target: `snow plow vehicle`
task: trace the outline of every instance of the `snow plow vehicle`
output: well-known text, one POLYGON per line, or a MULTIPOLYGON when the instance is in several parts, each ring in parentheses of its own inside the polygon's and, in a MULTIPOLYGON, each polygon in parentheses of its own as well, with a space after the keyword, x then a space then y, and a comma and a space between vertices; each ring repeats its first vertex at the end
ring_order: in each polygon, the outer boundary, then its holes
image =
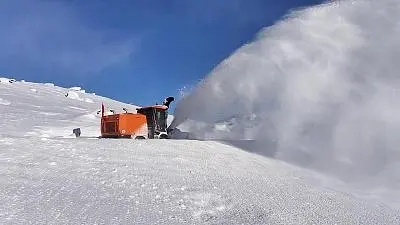
POLYGON ((156 105, 139 108, 136 109, 137 113, 127 113, 129 112, 108 115, 104 115, 104 104, 102 104, 101 131, 101 138, 122 138, 145 139, 170 139, 167 130, 167 122, 169 105, 174 99, 173 97, 169 97, 164 100, 163 105, 156 105))

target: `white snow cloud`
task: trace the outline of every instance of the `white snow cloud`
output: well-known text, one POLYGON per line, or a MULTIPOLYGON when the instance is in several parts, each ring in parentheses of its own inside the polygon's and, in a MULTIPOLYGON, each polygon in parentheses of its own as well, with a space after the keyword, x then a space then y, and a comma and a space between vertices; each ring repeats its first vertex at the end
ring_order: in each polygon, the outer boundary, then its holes
POLYGON ((206 80, 200 84, 175 107, 173 127, 180 124, 201 138, 220 138, 229 139, 248 138, 260 140, 278 139, 278 157, 316 168, 323 169, 345 176, 358 172, 365 175, 374 176, 384 172, 390 164, 400 161, 400 157, 398 132, 400 128, 400 94, 393 91, 400 88, 399 63, 395 60, 400 58, 400 44, 398 40, 400 33, 400 2, 394 0, 368 1, 359 1, 334 2, 296 12, 273 26, 265 29, 258 36, 257 40, 239 49, 210 73, 206 80), (215 124, 229 124, 229 128, 222 132, 215 124), (350 169, 332 163, 336 161, 345 162, 350 169), (181 124, 187 119, 187 123, 181 124))
POLYGON ((133 38, 115 41, 110 41, 108 35, 107 31, 97 30, 92 29, 86 26, 82 23, 81 19, 74 10, 67 2, 14 0, 0 1, 0 61, 14 64, 27 64, 37 68, 65 70, 69 72, 81 74, 100 71, 108 66, 127 60, 136 50, 137 39, 133 38))

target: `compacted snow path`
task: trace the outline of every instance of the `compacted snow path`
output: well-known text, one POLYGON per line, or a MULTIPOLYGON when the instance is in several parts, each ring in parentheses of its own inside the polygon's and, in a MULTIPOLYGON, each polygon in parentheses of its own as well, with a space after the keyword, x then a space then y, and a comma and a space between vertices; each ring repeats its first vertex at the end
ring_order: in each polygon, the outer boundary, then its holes
POLYGON ((345 193, 338 193, 310 185, 304 177, 312 175, 286 164, 211 141, 163 140, 142 141, 91 139, 1 138, 0 146, 0 224, 183 224, 349 224, 400 224, 400 213, 385 206, 361 201, 345 193))

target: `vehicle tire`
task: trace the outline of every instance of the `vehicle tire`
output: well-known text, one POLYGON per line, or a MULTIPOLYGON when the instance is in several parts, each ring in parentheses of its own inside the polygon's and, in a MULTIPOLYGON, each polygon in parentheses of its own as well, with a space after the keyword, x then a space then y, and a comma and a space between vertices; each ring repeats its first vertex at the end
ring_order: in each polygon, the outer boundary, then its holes
POLYGON ((159 138, 160 139, 169 139, 168 135, 164 134, 161 134, 159 138))
POLYGON ((136 136, 135 139, 138 140, 144 140, 146 138, 143 136, 136 136))

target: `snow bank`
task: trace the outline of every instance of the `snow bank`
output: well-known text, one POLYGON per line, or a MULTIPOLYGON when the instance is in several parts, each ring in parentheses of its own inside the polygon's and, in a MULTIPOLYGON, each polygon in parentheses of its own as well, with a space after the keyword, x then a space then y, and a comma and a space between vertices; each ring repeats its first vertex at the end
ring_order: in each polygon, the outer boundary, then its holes
POLYGON ((85 90, 80 87, 72 87, 68 89, 72 90, 70 91, 74 91, 82 93, 86 93, 86 90, 85 90))
POLYGON ((78 100, 83 100, 79 95, 77 92, 73 91, 68 91, 66 95, 66 97, 71 99, 78 100))
POLYGON ((79 93, 78 92, 85 94, 85 91, 80 89, 76 91, 69 91, 66 93, 66 97, 72 99, 82 101, 89 103, 94 103, 94 101, 90 98, 85 97, 81 97, 79 93))
POLYGON ((12 83, 16 82, 16 80, 11 78, 1 77, 0 78, 0 83, 4 83, 9 84, 7 83, 12 83))
POLYGON ((75 91, 79 91, 82 90, 81 87, 72 87, 68 89, 75 91))
POLYGON ((259 33, 255 41, 242 47, 218 66, 193 91, 177 104, 174 114, 176 118, 171 127, 184 126, 186 130, 200 138, 210 139, 214 138, 231 139, 245 138, 260 140, 278 139, 276 157, 302 165, 336 174, 342 178, 362 180, 367 177, 381 178, 376 184, 386 184, 400 188, 400 183, 393 180, 400 179, 400 174, 390 174, 385 171, 400 160, 399 140, 400 122, 400 66, 396 59, 400 57, 400 43, 397 39, 400 35, 400 2, 396 0, 366 1, 365 0, 332 2, 292 13, 283 20, 259 33), (216 124, 228 124, 225 130, 216 129, 216 124))

